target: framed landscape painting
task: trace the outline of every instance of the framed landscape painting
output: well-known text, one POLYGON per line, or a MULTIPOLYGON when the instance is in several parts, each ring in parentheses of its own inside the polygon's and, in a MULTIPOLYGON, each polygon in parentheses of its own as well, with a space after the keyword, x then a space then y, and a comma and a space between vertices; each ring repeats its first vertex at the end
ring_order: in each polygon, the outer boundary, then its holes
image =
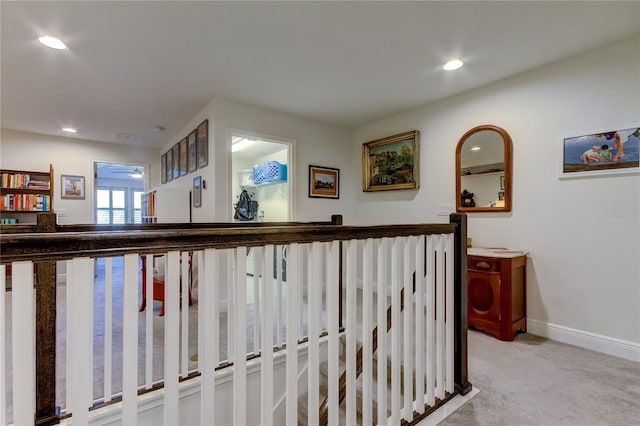
POLYGON ((197 129, 194 129, 188 136, 188 172, 190 173, 196 171, 198 166, 197 163, 197 129))
POLYGON ((314 198, 328 198, 339 199, 339 169, 312 165, 309 165, 309 197, 314 198))
POLYGON ((187 174, 188 168, 188 160, 187 156, 188 152, 188 146, 187 139, 186 137, 182 140, 181 140, 179 144, 180 148, 180 172, 179 170, 180 176, 183 176, 187 174))
POLYGON ((205 167, 208 163, 208 120, 204 120, 197 128, 197 167, 200 168, 205 167))
POLYGON ((640 124, 610 128, 590 132, 576 133, 562 139, 562 156, 560 178, 568 178, 603 175, 636 173, 640 172, 640 124))
POLYGON ((376 140, 363 144, 363 191, 367 192, 384 190, 419 189, 419 131, 415 130, 376 140))
POLYGON ((172 175, 174 180, 178 178, 180 175, 180 143, 176 143, 173 147, 172 149, 173 153, 173 158, 172 175))

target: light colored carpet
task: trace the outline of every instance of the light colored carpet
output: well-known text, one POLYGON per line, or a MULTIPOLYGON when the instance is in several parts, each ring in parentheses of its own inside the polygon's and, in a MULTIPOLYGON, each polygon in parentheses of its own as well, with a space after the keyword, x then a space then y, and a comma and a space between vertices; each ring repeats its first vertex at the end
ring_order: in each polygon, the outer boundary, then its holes
POLYGON ((446 425, 640 425, 640 363, 634 362, 527 334, 519 334, 513 342, 502 342, 483 332, 470 330, 468 335, 469 349, 469 381, 480 389, 480 393, 439 424, 446 425))

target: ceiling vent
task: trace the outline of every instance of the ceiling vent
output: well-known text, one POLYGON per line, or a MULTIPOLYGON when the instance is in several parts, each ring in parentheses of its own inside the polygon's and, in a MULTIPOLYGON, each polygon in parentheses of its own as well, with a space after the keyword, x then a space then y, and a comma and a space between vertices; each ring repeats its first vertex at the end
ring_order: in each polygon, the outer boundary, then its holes
POLYGON ((137 143, 141 142, 141 138, 137 136, 132 134, 122 133, 113 133, 113 137, 117 142, 124 143, 137 143))

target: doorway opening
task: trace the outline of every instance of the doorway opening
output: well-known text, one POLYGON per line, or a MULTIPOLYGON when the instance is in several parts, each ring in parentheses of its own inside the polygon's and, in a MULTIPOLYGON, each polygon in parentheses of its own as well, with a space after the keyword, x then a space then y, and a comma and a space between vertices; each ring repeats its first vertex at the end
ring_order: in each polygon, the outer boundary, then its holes
POLYGON ((246 190, 258 204, 258 213, 254 221, 277 222, 286 222, 292 220, 292 158, 293 142, 244 133, 237 131, 232 133, 231 140, 232 151, 231 184, 231 218, 234 214, 234 207, 237 202, 242 191, 246 190))
POLYGON ((145 190, 146 176, 146 168, 140 165, 132 164, 121 164, 101 162, 94 162, 94 192, 94 224, 119 224, 142 223, 141 198, 145 190))

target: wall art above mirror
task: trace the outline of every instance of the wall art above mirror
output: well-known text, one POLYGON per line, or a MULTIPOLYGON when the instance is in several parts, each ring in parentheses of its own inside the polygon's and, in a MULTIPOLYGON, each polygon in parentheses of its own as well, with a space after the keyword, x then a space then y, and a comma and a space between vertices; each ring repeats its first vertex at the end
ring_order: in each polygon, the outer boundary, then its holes
POLYGON ((465 133, 458 143, 456 150, 456 211, 461 212, 511 212, 512 196, 512 142, 510 137, 504 129, 493 125, 482 125, 473 128, 465 133))

